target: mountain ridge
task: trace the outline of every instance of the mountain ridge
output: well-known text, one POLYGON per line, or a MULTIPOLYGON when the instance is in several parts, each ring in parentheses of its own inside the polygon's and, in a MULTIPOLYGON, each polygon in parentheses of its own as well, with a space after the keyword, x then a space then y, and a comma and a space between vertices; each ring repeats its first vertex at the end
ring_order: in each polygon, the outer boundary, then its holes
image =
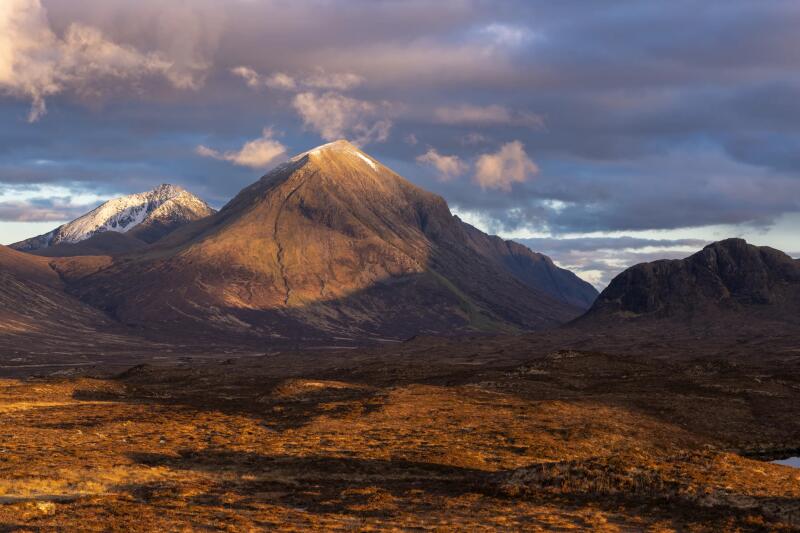
POLYGON ((178 227, 192 221, 209 216, 215 212, 209 205, 183 188, 168 184, 162 184, 149 191, 111 199, 78 218, 42 235, 37 236, 9 245, 19 251, 33 252, 56 247, 60 245, 73 245, 89 239, 101 233, 114 232, 128 235, 146 244, 153 243, 178 227))
POLYGON ((738 315, 781 321, 800 322, 800 262, 775 248, 754 246, 741 239, 734 238, 713 243, 685 259, 656 261, 633 266, 616 277, 600 295, 594 305, 580 321, 604 318, 643 320, 650 319, 673 319, 711 322, 721 314, 731 317, 738 315))
POLYGON ((215 215, 175 231, 140 255, 71 283, 74 293, 129 324, 150 324, 156 315, 165 322, 209 323, 259 335, 300 336, 309 331, 322 336, 385 336, 401 338, 421 333, 447 333, 465 330, 509 331, 552 327, 578 316, 582 310, 518 279, 497 259, 490 259, 470 241, 466 226, 451 214, 443 198, 417 187, 344 140, 307 151, 277 167, 238 194, 215 215))
POLYGON ((506 240, 496 235, 486 234, 468 223, 461 221, 474 244, 475 249, 480 253, 500 262, 503 266, 528 285, 537 286, 552 296, 580 308, 589 309, 599 294, 593 286, 570 271, 556 266, 550 257, 534 251, 522 244, 512 240, 506 240))

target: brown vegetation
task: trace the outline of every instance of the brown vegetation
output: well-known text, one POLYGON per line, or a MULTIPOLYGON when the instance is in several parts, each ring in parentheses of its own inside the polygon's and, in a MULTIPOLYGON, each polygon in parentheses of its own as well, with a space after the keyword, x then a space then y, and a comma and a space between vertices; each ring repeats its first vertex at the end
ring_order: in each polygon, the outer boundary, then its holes
POLYGON ((796 358, 787 358, 778 366, 704 359, 680 363, 580 351, 544 351, 535 341, 516 338, 453 343, 422 339, 382 350, 289 353, 136 366, 115 377, 84 378, 76 368, 47 377, 0 382, 0 525, 32 531, 53 529, 142 531, 195 529, 368 530, 384 529, 497 530, 789 530, 800 526, 800 471, 747 457, 750 453, 781 454, 800 443, 800 369, 796 358))

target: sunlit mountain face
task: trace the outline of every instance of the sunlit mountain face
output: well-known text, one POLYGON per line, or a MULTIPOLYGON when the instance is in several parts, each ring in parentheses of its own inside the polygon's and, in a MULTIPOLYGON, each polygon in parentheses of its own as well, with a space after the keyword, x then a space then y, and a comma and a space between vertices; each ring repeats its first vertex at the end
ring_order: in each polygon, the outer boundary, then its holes
POLYGON ((349 139, 419 186, 441 195, 461 218, 484 231, 524 242, 601 288, 627 266, 661 257, 683 258, 710 242, 731 236, 797 253, 800 188, 795 157, 799 134, 794 114, 798 10, 793 2, 707 2, 703 4, 618 2, 598 14, 582 5, 523 0, 415 2, 294 2, 202 0, 198 2, 7 0, 0 9, 0 243, 11 244, 46 232, 114 198, 149 190, 164 182, 182 186, 218 209, 246 185, 295 153, 341 138, 349 139))

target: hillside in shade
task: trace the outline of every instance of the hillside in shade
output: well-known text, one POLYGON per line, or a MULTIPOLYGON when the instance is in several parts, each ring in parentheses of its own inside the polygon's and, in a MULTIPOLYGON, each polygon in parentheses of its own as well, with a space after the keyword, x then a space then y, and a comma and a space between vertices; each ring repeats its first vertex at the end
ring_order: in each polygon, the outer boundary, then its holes
POLYGON ((40 346, 46 344, 48 340, 61 345, 68 339, 85 339, 94 335, 98 329, 109 326, 111 321, 99 311, 81 302, 64 291, 64 284, 57 274, 48 264, 47 259, 19 252, 4 246, 0 246, 0 354, 8 353, 7 343, 16 344, 21 349, 29 346, 25 341, 13 339, 30 338, 40 346))
POLYGON ((680 260, 664 260, 641 264, 631 267, 615 278, 601 294, 583 320, 603 319, 616 321, 622 324, 627 320, 644 321, 673 319, 682 321, 711 323, 734 318, 744 321, 763 320, 800 323, 800 262, 774 248, 753 246, 740 239, 729 239, 711 244, 690 257, 680 260))

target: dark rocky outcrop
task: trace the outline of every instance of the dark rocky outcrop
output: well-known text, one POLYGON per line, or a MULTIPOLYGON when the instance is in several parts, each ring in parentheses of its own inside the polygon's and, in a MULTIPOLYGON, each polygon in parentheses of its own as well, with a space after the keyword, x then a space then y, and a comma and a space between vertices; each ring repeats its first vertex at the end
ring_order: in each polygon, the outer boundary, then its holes
POLYGON ((800 308, 800 262, 773 248, 752 246, 741 239, 729 239, 711 244, 699 252, 683 260, 665 260, 637 265, 628 269, 614 279, 601 294, 585 318, 611 317, 649 318, 675 318, 706 321, 711 321, 720 314, 758 317, 784 321, 797 321, 800 308))

